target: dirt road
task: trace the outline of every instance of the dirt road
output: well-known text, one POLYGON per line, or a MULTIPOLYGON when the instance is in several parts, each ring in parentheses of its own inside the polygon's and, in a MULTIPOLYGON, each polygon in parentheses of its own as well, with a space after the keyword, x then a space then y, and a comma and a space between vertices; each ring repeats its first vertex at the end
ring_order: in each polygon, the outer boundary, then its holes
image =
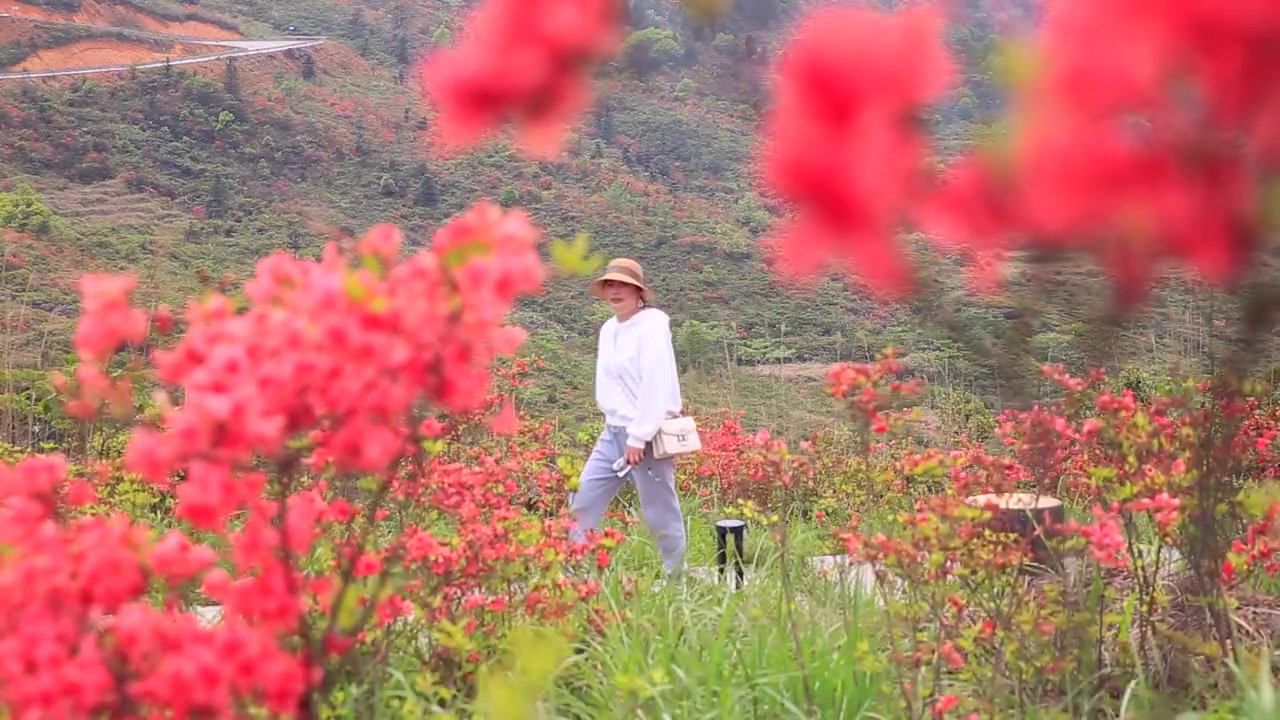
MULTIPOLYGON (((0 72, 0 80, 7 80, 94 74, 126 71, 132 68, 140 69, 184 65, 216 61, 231 58, 281 52, 287 50, 311 47, 325 43, 328 38, 321 36, 300 36, 254 40, 205 40, 185 36, 139 31, 123 28, 85 24, 76 22, 39 19, 42 23, 56 22, 60 24, 107 29, 153 39, 162 39, 192 45, 207 45, 211 49, 208 54, 192 55, 136 64, 112 65, 84 68, 51 69, 35 71, 0 72)), ((8 13, 0 13, 0 22, 4 22, 7 18, 28 19, 20 15, 15 16, 8 13)))

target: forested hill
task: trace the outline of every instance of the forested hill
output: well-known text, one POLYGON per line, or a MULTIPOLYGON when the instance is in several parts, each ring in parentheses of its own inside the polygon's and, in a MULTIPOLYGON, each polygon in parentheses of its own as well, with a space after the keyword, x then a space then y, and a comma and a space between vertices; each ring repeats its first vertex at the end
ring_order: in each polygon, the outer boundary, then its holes
MULTIPOLYGON (((76 310, 75 277, 85 270, 129 270, 141 276, 144 299, 174 302, 224 276, 245 278, 256 260, 277 249, 313 256, 335 234, 358 234, 375 222, 396 221, 420 244, 438 224, 483 197, 526 209, 554 238, 588 232, 597 251, 640 259, 674 319, 681 362, 701 379, 690 393, 704 405, 731 403, 788 417, 800 412, 797 397, 815 397, 812 369, 832 360, 870 355, 888 343, 902 347, 916 369, 988 397, 999 380, 992 368, 930 323, 931 308, 880 307, 836 279, 803 293, 777 284, 762 260, 758 243, 785 209, 762 196, 753 177, 755 131, 768 98, 768 74, 801 4, 792 0, 740 0, 715 24, 696 24, 675 0, 631 0, 630 34, 621 57, 597 78, 598 102, 559 163, 526 161, 501 141, 459 157, 440 158, 427 143, 433 112, 421 102, 413 67, 419 56, 450 41, 473 2, 465 0, 208 0, 182 5, 164 0, 46 0, 16 5, 25 17, 0 18, 0 72, 37 59, 46 67, 118 54, 124 65, 182 53, 181 45, 120 32, 140 29, 206 37, 329 36, 314 48, 226 61, 60 79, 0 80, 0 224, 6 225, 0 293, 5 305, 5 356, 11 369, 59 367, 76 310), (37 9, 43 18, 83 23, 74 27, 27 20, 37 9)), ((950 37, 965 66, 965 83, 928 119, 937 131, 939 160, 997 132, 985 124, 999 103, 996 32, 1035 21, 1023 2, 971 2, 950 37)), ((602 310, 592 305, 581 283, 556 280, 545 295, 525 302, 517 319, 534 333, 530 349, 555 360, 536 400, 571 416, 590 406, 590 352, 602 310)), ((1074 329, 1051 322, 1033 329, 1036 359, 1068 360, 1076 357, 1074 329)), ((981 336, 998 337, 1006 332, 1008 309, 957 300, 963 322, 981 336)), ((1158 321, 1150 346, 1155 354, 1190 353, 1185 337, 1158 321)), ((935 257, 935 277, 957 298, 963 279, 935 257)))

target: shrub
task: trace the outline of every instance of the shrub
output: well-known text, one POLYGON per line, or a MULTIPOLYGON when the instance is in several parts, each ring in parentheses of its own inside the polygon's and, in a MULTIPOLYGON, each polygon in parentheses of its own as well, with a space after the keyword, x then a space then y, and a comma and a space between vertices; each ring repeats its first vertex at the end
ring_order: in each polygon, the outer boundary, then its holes
POLYGON ((10 228, 16 230, 42 235, 49 233, 55 227, 56 216, 34 189, 26 184, 20 184, 14 190, 7 192, 0 192, 0 227, 10 228))
MULTIPOLYGON (((400 233, 389 226, 374 228, 348 257, 331 246, 319 262, 272 255, 246 286, 246 307, 216 293, 191 305, 181 339, 152 351, 150 373, 137 361, 117 362, 120 351, 162 341, 175 319, 163 309, 150 315, 130 305, 131 279, 89 275, 80 281, 84 309, 74 341, 81 362, 73 378, 57 379, 71 416, 132 423, 123 458, 76 470, 62 455, 34 456, 0 468, 1 542, 10 550, 0 568, 8 592, 0 638, 14 662, 0 683, 3 703, 17 716, 150 712, 208 715, 246 708, 308 717, 343 704, 362 717, 377 712, 377 695, 351 696, 384 686, 389 674, 404 671, 429 679, 425 695, 446 706, 465 701, 474 671, 522 615, 565 629, 606 617, 592 603, 601 586, 580 571, 609 562, 597 539, 571 544, 564 519, 531 513, 515 503, 520 451, 508 447, 504 458, 473 449, 464 463, 453 459, 439 416, 464 418, 489 408, 489 366, 519 345, 523 334, 499 323, 517 296, 538 289, 544 274, 534 248, 538 233, 522 214, 481 205, 437 232, 430 251, 400 259, 400 233), (194 603, 218 605, 221 622, 202 626, 188 608, 194 603), (151 387, 156 404, 138 413, 136 392, 151 387), (183 677, 204 677, 198 693, 183 677), (577 567, 579 580, 561 574, 577 567)), ((486 422, 502 433, 516 429, 509 403, 486 422)))

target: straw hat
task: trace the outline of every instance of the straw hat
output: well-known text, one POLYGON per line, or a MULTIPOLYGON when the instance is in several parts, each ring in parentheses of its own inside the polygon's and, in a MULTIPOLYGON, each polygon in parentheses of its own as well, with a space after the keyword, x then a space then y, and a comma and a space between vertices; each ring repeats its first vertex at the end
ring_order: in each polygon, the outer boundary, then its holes
POLYGON ((615 281, 625 283, 637 287, 641 292, 641 297, 646 305, 651 304, 653 293, 645 284, 643 269, 639 263, 633 260, 625 258, 617 258, 610 261, 607 266, 604 274, 593 281, 591 287, 592 294, 598 298, 603 297, 603 289, 606 281, 615 281))

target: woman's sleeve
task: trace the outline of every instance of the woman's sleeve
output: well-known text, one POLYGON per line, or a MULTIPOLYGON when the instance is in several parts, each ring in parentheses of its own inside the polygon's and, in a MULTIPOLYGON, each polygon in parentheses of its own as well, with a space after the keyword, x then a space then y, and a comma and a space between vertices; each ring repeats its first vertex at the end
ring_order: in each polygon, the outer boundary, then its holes
POLYGON ((656 435, 667 413, 670 398, 679 396, 679 379, 668 318, 664 316, 661 321, 653 324, 650 337, 646 337, 642 345, 641 366, 641 385, 639 389, 636 416, 627 429, 628 436, 627 443, 629 447, 642 448, 656 435))

